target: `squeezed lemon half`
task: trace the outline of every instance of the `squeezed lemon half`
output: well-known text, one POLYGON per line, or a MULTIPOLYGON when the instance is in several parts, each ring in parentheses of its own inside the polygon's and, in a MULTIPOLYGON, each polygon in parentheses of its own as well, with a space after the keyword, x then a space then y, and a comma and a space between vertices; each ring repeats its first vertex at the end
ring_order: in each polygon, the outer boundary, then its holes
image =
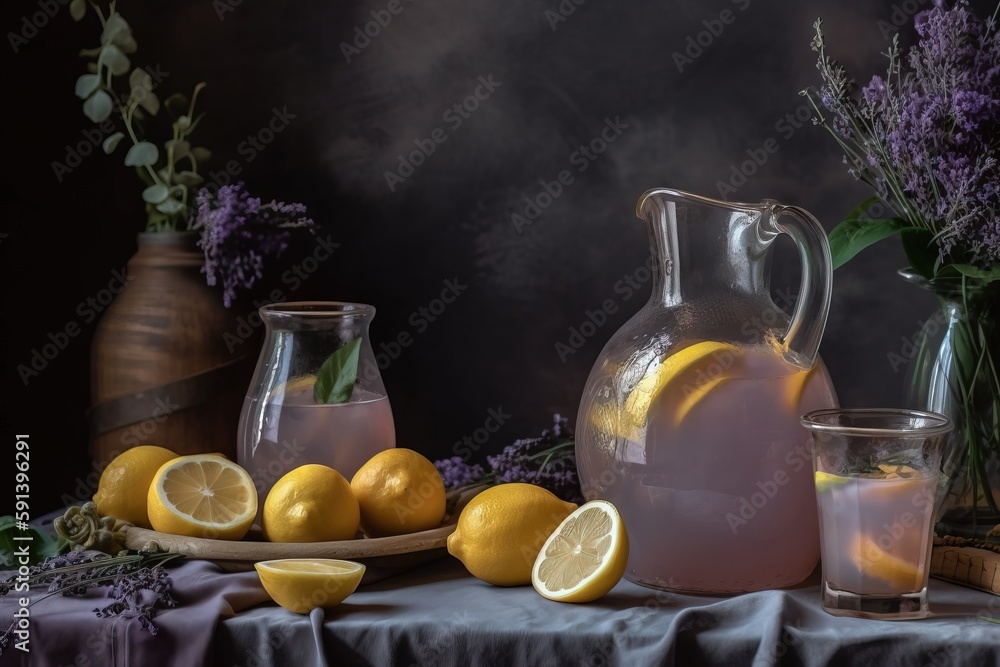
POLYGON ((531 580, 535 590, 548 599, 565 602, 589 602, 604 596, 618 583, 625 571, 629 550, 628 537, 623 520, 613 504, 603 500, 595 500, 584 504, 567 517, 547 539, 534 563, 531 580))
POLYGON ((255 563, 255 568, 265 590, 277 604, 295 613, 306 614, 315 608, 330 608, 339 604, 356 590, 366 570, 365 565, 351 561, 328 559, 280 559, 255 563))

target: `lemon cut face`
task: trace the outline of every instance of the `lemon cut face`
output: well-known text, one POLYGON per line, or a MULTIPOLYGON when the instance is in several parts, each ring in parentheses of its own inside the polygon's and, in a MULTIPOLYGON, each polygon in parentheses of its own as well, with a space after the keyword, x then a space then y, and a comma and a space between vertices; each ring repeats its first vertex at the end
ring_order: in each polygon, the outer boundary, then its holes
POLYGON ((263 587, 275 602, 294 613, 306 614, 316 608, 330 608, 339 604, 356 590, 365 572, 365 565, 351 561, 328 559, 282 559, 257 562, 255 567, 263 587))
POLYGON ((154 530, 185 536, 235 540, 241 539, 249 530, 257 511, 257 496, 254 484, 248 473, 237 464, 216 455, 193 455, 180 457, 166 463, 158 471, 148 491, 147 501, 150 521, 154 530))
POLYGON ((595 500, 585 504, 568 516, 543 545, 532 570, 532 584, 539 593, 549 599, 565 602, 589 602, 604 596, 615 586, 624 574, 628 558, 629 544, 624 522, 614 505, 604 500, 595 500))

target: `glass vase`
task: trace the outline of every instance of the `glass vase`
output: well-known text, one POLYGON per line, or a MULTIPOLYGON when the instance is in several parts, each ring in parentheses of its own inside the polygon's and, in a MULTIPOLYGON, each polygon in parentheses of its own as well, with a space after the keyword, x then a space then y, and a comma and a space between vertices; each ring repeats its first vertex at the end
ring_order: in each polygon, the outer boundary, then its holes
POLYGON ((391 408, 370 343, 368 329, 376 309, 366 304, 331 302, 298 302, 267 305, 258 310, 266 328, 266 338, 243 406, 238 433, 238 461, 251 475, 262 503, 273 484, 286 473, 304 464, 321 464, 333 468, 349 480, 366 461, 377 453, 395 446, 395 432, 391 408), (314 388, 321 368, 334 352, 344 349, 358 339, 357 374, 346 402, 332 403, 316 402, 314 388))
POLYGON ((1000 330, 997 319, 1000 290, 996 285, 975 284, 960 279, 929 281, 907 269, 899 273, 906 280, 932 292, 938 300, 939 308, 923 325, 911 349, 904 349, 903 358, 910 357, 906 386, 906 400, 909 406, 944 414, 953 421, 955 428, 942 459, 942 476, 935 517, 937 534, 984 539, 989 531, 1000 523, 1000 376, 1000 330))

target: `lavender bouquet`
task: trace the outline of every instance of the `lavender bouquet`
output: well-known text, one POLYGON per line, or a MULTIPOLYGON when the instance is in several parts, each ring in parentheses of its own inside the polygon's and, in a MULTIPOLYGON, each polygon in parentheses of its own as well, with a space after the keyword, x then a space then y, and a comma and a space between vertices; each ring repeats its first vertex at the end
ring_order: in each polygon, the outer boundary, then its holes
POLYGON ((563 500, 580 504, 584 501, 580 488, 575 462, 575 447, 574 434, 566 419, 557 413, 553 417, 553 428, 543 430, 539 437, 519 439, 504 448, 499 455, 486 457, 491 469, 488 474, 481 464, 471 464, 461 457, 455 456, 438 461, 434 464, 442 476, 446 488, 450 490, 468 486, 517 482, 535 484, 547 489, 563 500))
POLYGON ((835 269, 876 241, 898 234, 910 264, 902 277, 933 291, 941 303, 949 333, 941 351, 930 349, 927 335, 913 373, 925 389, 913 392, 928 408, 951 413, 962 446, 953 446, 943 470, 952 477, 952 501, 972 507, 972 533, 977 531, 976 507, 981 503, 996 514, 998 502, 991 491, 1000 489, 1000 378, 996 364, 1000 359, 1000 329, 995 318, 1000 276, 1000 36, 996 28, 996 15, 980 19, 963 0, 950 8, 940 2, 914 17, 918 43, 903 54, 896 35, 887 54, 888 66, 885 76, 874 76, 860 91, 842 66, 828 56, 820 19, 812 43, 822 81, 819 89, 802 91, 816 111, 815 123, 827 129, 842 148, 850 173, 873 188, 875 195, 858 207, 828 235, 835 269), (874 215, 875 208, 893 211, 892 217, 874 215))
MULTIPOLYGON (((83 102, 83 112, 106 136, 102 146, 105 153, 111 155, 123 144, 128 146, 122 163, 133 168, 146 187, 141 192, 147 215, 146 232, 201 231, 200 245, 206 254, 203 271, 210 286, 222 281, 224 306, 231 307, 237 288, 250 288, 255 280, 262 278, 264 258, 280 256, 287 247, 290 228, 315 228, 303 204, 263 203, 246 192, 243 182, 233 185, 206 184, 203 166, 212 156, 207 148, 192 144, 191 137, 204 115, 195 113, 196 103, 205 83, 198 83, 190 98, 176 93, 161 102, 157 89, 165 76, 157 68, 133 66, 131 56, 139 49, 131 27, 117 9, 117 2, 111 1, 104 12, 95 2, 90 3, 102 27, 98 45, 80 52, 88 60, 88 72, 77 79, 75 93, 83 102), (158 127, 155 121, 163 119, 162 109, 171 117, 168 127, 158 127), (160 137, 170 137, 159 143, 152 138, 159 128, 160 137)), ((73 0, 69 7, 74 20, 82 20, 87 14, 87 0, 73 0)))

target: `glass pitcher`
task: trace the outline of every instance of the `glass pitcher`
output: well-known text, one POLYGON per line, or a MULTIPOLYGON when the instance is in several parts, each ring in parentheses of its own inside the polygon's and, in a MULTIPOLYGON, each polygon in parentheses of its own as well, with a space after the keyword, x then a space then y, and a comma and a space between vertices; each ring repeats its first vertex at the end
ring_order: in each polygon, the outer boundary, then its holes
POLYGON ((819 558, 818 522, 808 436, 798 420, 805 411, 838 406, 833 386, 817 352, 829 311, 832 276, 830 253, 823 227, 804 210, 770 201, 757 204, 727 203, 674 190, 654 189, 640 197, 636 214, 648 224, 654 272, 651 299, 607 343, 588 378, 578 414, 576 456, 584 496, 612 501, 625 519, 631 545, 626 576, 634 582, 657 588, 696 593, 733 593, 798 584, 814 570, 819 558), (797 245, 803 266, 800 290, 790 319, 771 298, 769 283, 773 240, 786 232, 797 245))
POLYGON ((391 408, 369 340, 368 328, 376 310, 365 304, 330 302, 296 302, 271 304, 260 308, 259 313, 266 327, 265 341, 242 409, 237 438, 238 463, 251 474, 261 505, 275 482, 292 469, 310 463, 331 466, 349 481, 360 467, 377 452, 395 447, 395 431, 391 408), (316 402, 314 388, 321 368, 334 352, 347 346, 359 338, 356 379, 347 401, 336 403, 316 402))

